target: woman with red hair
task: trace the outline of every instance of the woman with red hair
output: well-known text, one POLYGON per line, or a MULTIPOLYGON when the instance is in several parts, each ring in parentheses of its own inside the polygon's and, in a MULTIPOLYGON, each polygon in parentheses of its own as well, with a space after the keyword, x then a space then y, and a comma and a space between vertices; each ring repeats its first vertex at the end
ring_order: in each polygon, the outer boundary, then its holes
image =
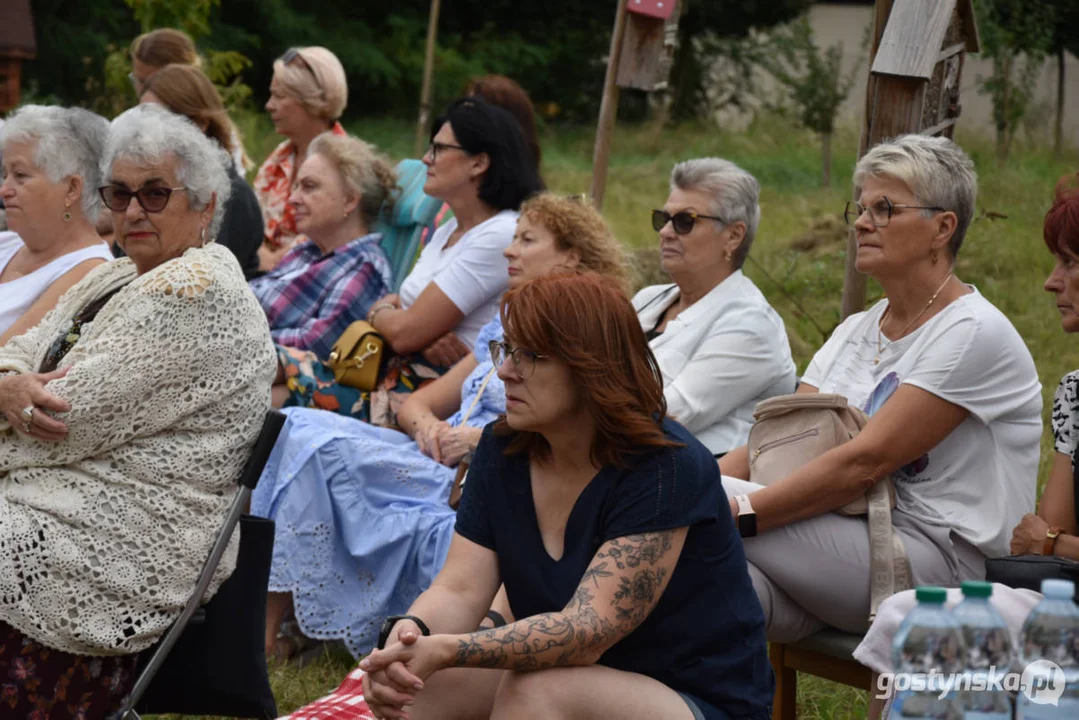
MULTIPOLYGON (((1014 530, 1011 545, 1011 554, 1034 554, 1057 555, 1079 560, 1079 524, 1073 478, 1073 471, 1079 434, 1079 369, 1064 376, 1055 394, 1051 418, 1055 451, 1048 482, 1039 502, 1037 514, 1026 514, 1014 530)), ((1076 185, 1077 176, 1068 176, 1058 183, 1055 202, 1046 215, 1043 232, 1044 242, 1057 261, 1044 285, 1045 290, 1054 296, 1064 333, 1079 333, 1079 189, 1076 185)))
POLYGON ((542 276, 508 292, 501 303, 505 342, 491 342, 492 357, 506 391, 506 416, 486 428, 472 461, 446 563, 440 574, 404 615, 385 619, 378 649, 359 665, 366 673, 364 697, 378 718, 530 718, 593 717, 696 719, 769 718, 774 683, 766 651, 764 622, 712 454, 685 429, 667 417, 661 376, 634 309, 617 284, 595 274, 542 276), (503 583, 515 623, 475 632, 503 583))

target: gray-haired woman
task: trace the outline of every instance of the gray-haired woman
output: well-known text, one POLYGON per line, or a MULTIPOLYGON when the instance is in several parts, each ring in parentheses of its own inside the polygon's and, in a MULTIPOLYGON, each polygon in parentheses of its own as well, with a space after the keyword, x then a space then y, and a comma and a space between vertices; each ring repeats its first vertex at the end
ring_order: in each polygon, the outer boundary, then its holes
POLYGON ((890 474, 896 486, 897 506, 890 518, 909 562, 913 583, 957 586, 962 580, 983 578, 985 558, 1008 554, 1011 529, 1033 508, 1041 429, 1041 388, 1032 358, 1011 322, 973 287, 955 277, 955 259, 974 215, 976 178, 972 161, 946 138, 908 135, 876 146, 859 161, 853 179, 858 201, 849 204, 846 215, 857 234, 857 269, 880 282, 887 298, 843 322, 809 364, 798 393, 839 393, 871 415, 868 424, 853 440, 824 453, 767 488, 736 479, 750 477, 746 448, 731 452, 719 462, 732 511, 747 537, 745 547, 753 583, 764 607, 770 640, 789 641, 809 635, 827 624, 852 633, 867 629, 871 603, 870 547, 866 517, 844 516, 831 512, 862 496, 868 488, 890 474))
POLYGON ((659 234, 662 267, 674 282, 645 288, 632 300, 663 374, 664 392, 669 412, 717 456, 745 443, 753 421, 752 412, 758 401, 795 390, 795 369, 783 321, 757 287, 741 270, 759 226, 758 181, 749 173, 725 159, 707 158, 684 161, 673 168, 668 199, 662 210, 653 210, 652 225, 659 234))
MULTIPOLYGON (((5 713, 22 718, 43 710, 50 717, 104 718, 115 709, 132 684, 137 653, 153 644, 178 616, 226 512, 230 494, 269 405, 275 358, 265 318, 230 251, 211 242, 229 191, 225 154, 187 120, 154 106, 138 106, 113 120, 102 164, 105 183, 99 193, 112 213, 117 241, 128 255, 94 270, 70 290, 43 322, 0 349, 0 559, 0 677, 5 677, 5 713)), ((223 578, 235 561, 235 547, 225 558, 223 578)))
POLYGON ((113 258, 110 251, 94 229, 101 204, 96 192, 100 181, 99 161, 108 131, 108 121, 86 110, 29 105, 13 113, 2 130, 2 181, 0 195, 7 210, 8 232, 0 232, 0 346, 38 323, 56 304, 60 297, 95 267, 113 258))

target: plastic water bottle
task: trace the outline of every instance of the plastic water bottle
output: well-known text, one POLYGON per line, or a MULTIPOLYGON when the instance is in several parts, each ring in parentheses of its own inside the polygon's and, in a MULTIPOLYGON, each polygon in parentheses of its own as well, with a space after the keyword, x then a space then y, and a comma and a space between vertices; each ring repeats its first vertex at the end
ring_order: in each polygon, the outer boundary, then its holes
POLYGON ((962 680, 962 689, 956 694, 963 720, 1012 720, 1011 700, 1002 683, 1012 664, 1011 634, 1003 618, 989 602, 992 591, 991 583, 976 581, 966 581, 961 584, 964 599, 951 613, 962 634, 966 653, 965 671, 962 680))
POLYGON ((917 605, 909 612, 894 637, 892 651, 896 691, 889 717, 893 719, 954 720, 959 716, 953 694, 945 693, 945 677, 955 677, 962 669, 964 652, 961 634, 951 614, 945 609, 946 591, 941 587, 923 586, 916 589, 917 605))
POLYGON ((1017 718, 1024 720, 1074 720, 1079 717, 1079 609, 1074 602, 1075 585, 1069 581, 1052 579, 1042 581, 1043 599, 1028 616, 1023 628, 1021 658, 1023 681, 1017 704, 1017 718))

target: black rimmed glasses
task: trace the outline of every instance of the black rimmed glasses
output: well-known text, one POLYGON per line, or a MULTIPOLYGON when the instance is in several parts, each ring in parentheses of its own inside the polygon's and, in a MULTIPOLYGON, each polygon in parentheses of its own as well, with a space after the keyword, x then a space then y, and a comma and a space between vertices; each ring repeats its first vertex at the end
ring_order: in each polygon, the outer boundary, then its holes
POLYGON ((537 360, 546 359, 549 355, 542 355, 523 348, 515 348, 508 343, 492 340, 489 344, 489 348, 493 365, 497 369, 508 358, 512 360, 513 370, 524 379, 528 379, 534 372, 537 360))
POLYGON ((159 213, 165 209, 173 192, 187 189, 184 187, 146 186, 135 192, 112 184, 99 188, 99 194, 105 205, 113 212, 125 212, 128 208, 132 199, 136 199, 141 207, 148 213, 159 213))
POLYGON ((856 201, 849 201, 846 205, 844 216, 847 225, 853 226, 865 212, 869 212, 871 222, 878 228, 887 227, 896 209, 909 209, 930 210, 936 212, 946 212, 945 208, 934 206, 922 206, 899 204, 893 203, 886 195, 868 207, 856 201))
POLYGON ((692 232, 697 220, 702 219, 714 220, 721 223, 725 222, 722 218, 715 216, 702 215, 691 211, 683 211, 672 214, 662 210, 657 209, 652 211, 652 227, 658 233, 669 221, 677 235, 686 235, 692 232))
POLYGON ((441 153, 447 150, 459 150, 468 153, 468 150, 462 146, 453 144, 432 141, 429 146, 428 152, 431 156, 432 162, 436 162, 440 154, 441 153))

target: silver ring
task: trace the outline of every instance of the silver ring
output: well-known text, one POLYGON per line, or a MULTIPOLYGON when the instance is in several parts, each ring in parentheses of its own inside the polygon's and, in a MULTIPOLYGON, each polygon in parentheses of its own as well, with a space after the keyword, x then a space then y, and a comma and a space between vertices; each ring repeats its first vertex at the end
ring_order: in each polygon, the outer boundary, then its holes
POLYGON ((21 415, 26 426, 28 426, 32 423, 33 419, 33 413, 36 408, 34 405, 32 405, 25 408, 21 411, 21 415))

